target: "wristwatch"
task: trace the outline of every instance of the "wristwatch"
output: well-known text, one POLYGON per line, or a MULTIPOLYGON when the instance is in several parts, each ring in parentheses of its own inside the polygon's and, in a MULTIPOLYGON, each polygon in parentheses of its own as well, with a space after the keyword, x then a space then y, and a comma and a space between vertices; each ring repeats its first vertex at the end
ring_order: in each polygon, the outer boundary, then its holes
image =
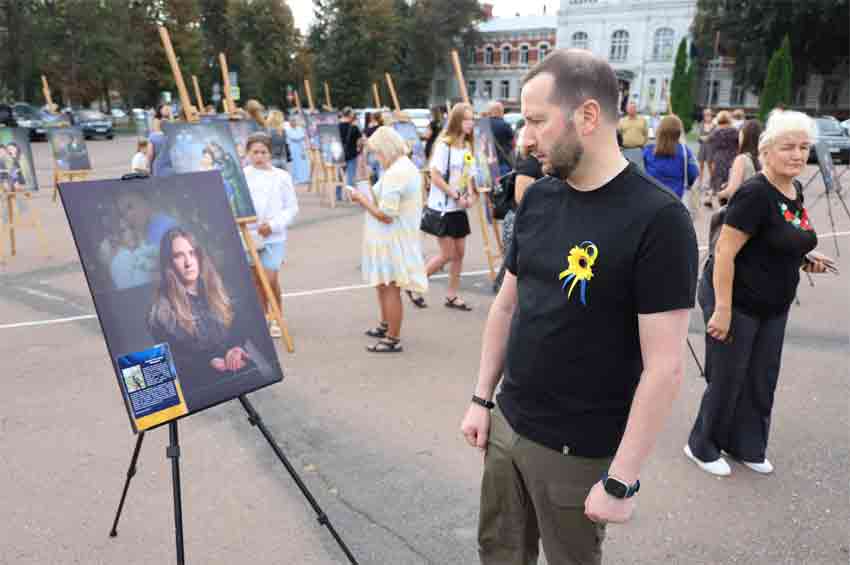
POLYGON ((613 476, 609 476, 606 471, 601 479, 605 492, 617 499, 628 499, 635 495, 640 490, 640 482, 638 479, 633 485, 629 485, 613 476))
POLYGON ((481 406, 489 410, 493 409, 495 407, 495 403, 480 397, 473 395, 471 399, 472 402, 481 406))

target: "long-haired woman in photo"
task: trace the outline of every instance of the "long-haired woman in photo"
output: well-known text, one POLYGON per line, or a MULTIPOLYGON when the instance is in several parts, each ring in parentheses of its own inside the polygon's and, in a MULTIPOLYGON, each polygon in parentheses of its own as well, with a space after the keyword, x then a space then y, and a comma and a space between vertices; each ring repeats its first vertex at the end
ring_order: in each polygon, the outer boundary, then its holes
MULTIPOLYGON (((422 230, 438 238, 440 253, 429 260, 426 266, 426 273, 430 276, 449 262, 449 282, 445 303, 446 307, 464 311, 472 310, 458 295, 465 250, 465 239, 470 233, 470 226, 466 210, 472 207, 478 198, 475 189, 476 168, 473 155, 474 149, 474 119, 472 106, 460 102, 452 108, 445 131, 441 134, 434 146, 430 162, 431 185, 427 206, 422 222, 422 230)), ((424 298, 410 296, 417 306, 424 307, 424 298)))
POLYGON ((236 313, 230 297, 212 260, 191 232, 181 227, 171 228, 161 239, 159 258, 160 280, 148 318, 149 330, 157 343, 168 343, 172 351, 179 378, 184 384, 184 392, 198 391, 215 383, 216 376, 241 371, 250 365, 251 361, 242 341, 234 330, 236 313))

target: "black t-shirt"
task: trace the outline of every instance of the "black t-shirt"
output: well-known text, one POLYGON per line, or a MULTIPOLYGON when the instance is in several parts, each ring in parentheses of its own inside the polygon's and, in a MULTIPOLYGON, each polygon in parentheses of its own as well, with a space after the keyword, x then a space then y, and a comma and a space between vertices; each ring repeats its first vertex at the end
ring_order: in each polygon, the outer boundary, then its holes
POLYGON ((514 133, 511 127, 501 118, 491 118, 490 122, 493 135, 497 148, 498 160, 501 165, 511 165, 509 156, 511 155, 514 137, 514 133))
POLYGON ((345 122, 341 122, 339 125, 340 137, 344 148, 345 160, 350 161, 358 157, 358 141, 362 135, 360 130, 356 125, 345 122))
POLYGON ((518 159, 514 169, 517 175, 524 175, 535 179, 539 179, 543 177, 542 166, 538 159, 531 154, 527 157, 518 159))
POLYGON ((631 163, 619 175, 598 190, 582 192, 549 175, 531 185, 517 210, 513 241, 506 259, 507 269, 517 277, 518 303, 511 325, 503 381, 497 401, 515 432, 557 451, 588 457, 613 456, 622 438, 634 393, 643 370, 637 316, 693 307, 698 267, 697 239, 687 210, 671 192, 644 174, 631 163))
MULTIPOLYGON (((735 194, 728 205, 724 223, 751 236, 736 256, 733 289, 733 306, 755 317, 769 317, 783 314, 789 307, 795 296, 800 277, 800 269, 804 255, 817 246, 817 236, 803 205, 802 191, 797 187, 798 196, 796 200, 790 200, 770 183, 763 174, 757 174, 742 185, 735 194)), ((713 265, 708 271, 706 276, 712 276, 713 265)))

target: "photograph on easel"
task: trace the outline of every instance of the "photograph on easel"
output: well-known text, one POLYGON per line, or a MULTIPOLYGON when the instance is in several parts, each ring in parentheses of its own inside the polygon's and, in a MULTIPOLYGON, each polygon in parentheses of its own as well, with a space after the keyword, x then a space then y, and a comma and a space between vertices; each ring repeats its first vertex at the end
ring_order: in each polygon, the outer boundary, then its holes
POLYGON ((239 232, 218 171, 123 181, 117 180, 62 183, 60 192, 114 368, 134 431, 151 428, 180 415, 178 397, 183 397, 188 415, 282 380, 283 374, 259 301, 239 232), (151 354, 148 371, 143 360, 152 348, 167 344, 175 372, 171 379, 164 355, 151 354), (166 398, 168 391, 174 398, 163 407, 166 413, 146 414, 159 398, 166 398), (154 383, 161 384, 173 381, 176 385, 159 387, 157 394, 141 395, 154 383), (143 378, 132 368, 135 364, 142 370, 143 378))
POLYGON ((327 165, 345 165, 345 158, 343 146, 340 136, 338 115, 333 112, 323 112, 313 116, 312 120, 316 127, 319 139, 319 147, 321 151, 323 162, 327 165))
POLYGON ((227 124, 230 130, 240 161, 242 168, 250 164, 247 157, 246 144, 247 140, 250 135, 260 130, 259 126, 254 120, 227 120, 227 124))
POLYGON ((474 128, 474 154, 476 161, 478 174, 476 180, 478 189, 493 189, 499 172, 497 151, 489 118, 479 118, 476 122, 474 128))
POLYGON ((10 128, 2 127, 0 131, 0 186, 5 191, 38 190, 38 186, 31 149, 28 128, 10 128))
POLYGON ((48 130, 48 137, 56 168, 62 171, 73 171, 88 170, 92 169, 87 148, 82 130, 78 127, 67 127, 63 128, 52 128, 48 130))
POLYGON ((410 157, 419 170, 426 167, 425 145, 421 139, 414 123, 409 121, 395 121, 392 125, 396 132, 404 139, 408 146, 410 151, 410 157))
POLYGON ((166 149, 170 154, 175 173, 184 173, 217 170, 221 172, 224 186, 234 217, 239 218, 255 216, 256 214, 235 144, 228 123, 221 121, 206 123, 193 124, 185 123, 163 123, 163 130, 166 136, 166 149))
POLYGON ((308 112, 302 112, 301 114, 304 120, 306 135, 310 149, 319 149, 320 145, 320 141, 317 122, 315 120, 316 114, 308 112))

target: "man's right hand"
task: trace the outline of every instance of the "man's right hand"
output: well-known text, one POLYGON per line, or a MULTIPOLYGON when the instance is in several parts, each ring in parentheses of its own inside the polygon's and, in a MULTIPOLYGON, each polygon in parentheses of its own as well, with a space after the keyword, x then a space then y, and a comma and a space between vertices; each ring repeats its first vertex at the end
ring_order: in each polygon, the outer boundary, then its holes
POLYGON ((486 450, 490 426, 490 411, 484 407, 474 403, 469 406, 461 424, 461 430, 466 440, 471 446, 479 448, 482 452, 486 450))

